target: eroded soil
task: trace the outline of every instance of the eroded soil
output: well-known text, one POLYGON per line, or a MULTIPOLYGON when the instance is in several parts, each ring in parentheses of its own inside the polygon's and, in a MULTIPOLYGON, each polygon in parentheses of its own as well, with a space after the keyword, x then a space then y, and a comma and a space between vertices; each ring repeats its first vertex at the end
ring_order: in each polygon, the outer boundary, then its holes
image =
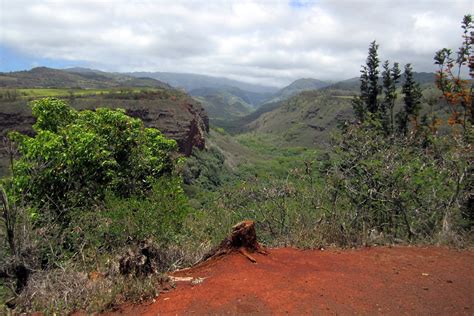
POLYGON ((270 250, 269 256, 256 254, 257 263, 252 263, 245 257, 237 253, 210 261, 188 270, 174 272, 174 277, 192 277, 194 281, 179 281, 175 289, 158 297, 156 301, 138 306, 126 306, 115 313, 131 315, 233 315, 237 314, 264 315, 351 314, 437 314, 450 315, 457 314, 474 315, 474 251, 458 251, 445 248, 397 247, 390 248, 378 247, 353 250, 317 250, 305 251, 286 248, 270 250))

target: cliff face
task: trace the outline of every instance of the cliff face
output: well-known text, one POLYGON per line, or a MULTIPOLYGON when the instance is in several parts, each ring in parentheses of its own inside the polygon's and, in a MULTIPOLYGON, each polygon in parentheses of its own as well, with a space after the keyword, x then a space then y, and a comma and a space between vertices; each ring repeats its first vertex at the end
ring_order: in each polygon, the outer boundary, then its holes
MULTIPOLYGON (((180 152, 189 156, 194 148, 203 149, 205 145, 205 133, 209 131, 209 121, 206 113, 200 104, 183 92, 167 89, 160 92, 148 93, 144 95, 137 94, 132 97, 122 98, 118 96, 90 96, 67 101, 76 109, 93 109, 99 107, 122 108, 126 110, 128 115, 142 119, 146 127, 158 128, 164 135, 177 141, 180 152)), ((27 134, 33 134, 32 125, 34 121, 26 100, 20 100, 12 103, 0 102, 0 136, 6 136, 9 131, 14 130, 27 134)), ((0 150, 0 165, 5 159, 5 153, 0 150)), ((0 176, 5 173, 5 166, 0 166, 0 176)))
POLYGON ((139 118, 144 122, 145 126, 159 129, 168 137, 176 140, 178 144, 180 151, 187 156, 192 153, 193 148, 204 149, 205 145, 205 133, 209 131, 209 120, 205 111, 200 104, 190 98, 181 101, 173 105, 168 105, 154 106, 150 104, 150 106, 130 107, 124 107, 128 115, 139 118))

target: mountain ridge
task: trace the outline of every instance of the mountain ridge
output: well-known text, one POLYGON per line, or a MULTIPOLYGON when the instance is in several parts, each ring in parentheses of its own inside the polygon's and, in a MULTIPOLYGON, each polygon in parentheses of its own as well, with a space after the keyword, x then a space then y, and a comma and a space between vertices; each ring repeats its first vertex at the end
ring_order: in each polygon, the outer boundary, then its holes
POLYGON ((12 72, 0 72, 0 87, 7 88, 76 88, 83 89, 106 88, 135 87, 171 88, 171 86, 156 79, 143 77, 139 78, 130 76, 124 74, 110 73, 92 70, 88 71, 80 71, 76 68, 69 69, 57 69, 45 67, 36 67, 29 70, 12 72))
POLYGON ((279 90, 278 88, 269 86, 248 83, 223 77, 217 77, 206 75, 187 73, 159 72, 129 72, 125 74, 137 77, 148 77, 165 82, 176 88, 183 88, 187 91, 189 91, 200 88, 217 88, 236 87, 240 89, 252 92, 265 93, 273 93, 279 90))

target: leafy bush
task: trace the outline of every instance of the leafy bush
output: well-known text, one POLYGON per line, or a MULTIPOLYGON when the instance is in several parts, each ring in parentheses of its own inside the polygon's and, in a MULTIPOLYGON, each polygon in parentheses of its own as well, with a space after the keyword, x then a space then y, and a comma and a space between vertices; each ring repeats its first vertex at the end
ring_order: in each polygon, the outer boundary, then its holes
POLYGON ((127 196, 144 193, 151 188, 152 180, 169 173, 174 169, 175 161, 172 155, 176 148, 176 142, 165 138, 158 130, 144 127, 142 121, 127 116, 123 110, 114 110, 103 108, 92 111, 87 110, 79 112, 71 108, 62 100, 48 98, 32 102, 33 115, 37 118, 34 128, 36 135, 32 137, 15 133, 10 136, 18 145, 21 157, 13 166, 13 174, 11 186, 16 196, 20 196, 42 209, 45 205, 62 213, 69 208, 84 206, 101 199, 106 191, 110 191, 119 196, 127 196))
POLYGON ((224 164, 225 157, 219 149, 213 146, 212 145, 209 149, 197 152, 193 152, 191 156, 187 159, 183 169, 183 179, 185 184, 192 185, 196 188, 207 190, 213 190, 222 185, 225 179, 230 173, 228 169, 224 164))

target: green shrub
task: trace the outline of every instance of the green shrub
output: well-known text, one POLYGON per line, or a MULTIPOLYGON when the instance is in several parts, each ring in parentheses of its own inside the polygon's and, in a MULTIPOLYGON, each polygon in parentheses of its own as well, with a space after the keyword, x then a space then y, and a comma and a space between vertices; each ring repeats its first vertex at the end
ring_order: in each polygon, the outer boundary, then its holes
POLYGON ((469 192, 465 181, 468 171, 468 160, 469 144, 452 136, 442 137, 424 136, 413 134, 409 137, 386 137, 379 122, 369 120, 361 126, 356 125, 348 127, 336 150, 336 155, 328 174, 329 200, 334 201, 329 215, 332 221, 339 223, 342 234, 347 243, 365 243, 370 235, 377 235, 405 241, 422 241, 436 239, 439 233, 445 236, 459 233, 463 224, 462 206, 469 192))
POLYGON ((182 224, 190 210, 187 201, 187 199, 181 187, 181 179, 177 177, 170 178, 166 177, 155 182, 152 189, 147 198, 139 197, 122 198, 108 194, 105 201, 105 208, 100 214, 100 220, 103 224, 98 230, 101 234, 100 242, 110 247, 123 245, 131 241, 140 241, 152 239, 162 244, 175 241, 182 228, 182 224))
POLYGON ((106 191, 110 191, 119 196, 127 196, 144 193, 151 188, 153 180, 163 175, 170 174, 175 167, 175 160, 172 156, 176 149, 176 141, 165 138, 158 130, 144 127, 142 121, 127 116, 123 110, 114 110, 103 108, 92 111, 87 110, 79 112, 71 108, 61 100, 49 98, 32 102, 33 115, 38 119, 34 127, 36 135, 32 137, 15 133, 10 136, 18 145, 21 156, 14 164, 11 185, 14 193, 41 209, 45 206, 55 209, 64 216, 65 210, 74 207, 86 206, 101 199, 106 191))
POLYGON ((209 190, 214 190, 224 183, 225 179, 229 176, 230 172, 224 164, 225 158, 221 151, 217 148, 213 146, 206 150, 193 152, 191 156, 187 159, 182 172, 184 183, 188 185, 193 185, 194 188, 209 190))

